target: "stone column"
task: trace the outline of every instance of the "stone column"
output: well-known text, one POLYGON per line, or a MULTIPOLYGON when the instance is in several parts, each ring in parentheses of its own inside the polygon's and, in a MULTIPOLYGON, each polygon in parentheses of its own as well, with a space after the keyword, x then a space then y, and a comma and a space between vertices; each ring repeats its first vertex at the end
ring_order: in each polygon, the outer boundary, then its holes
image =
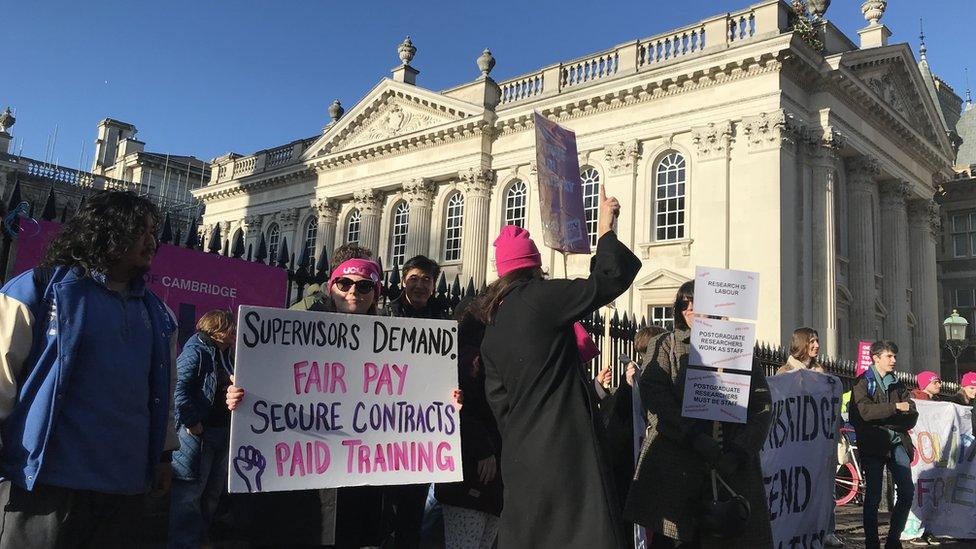
POLYGON ((816 141, 812 157, 813 171, 811 195, 811 272, 812 276, 811 301, 811 313, 814 329, 819 331, 823 355, 837 357, 838 343, 837 339, 836 274, 836 229, 834 205, 837 180, 836 164, 839 159, 837 152, 839 146, 830 138, 816 141))
MULTIPOLYGON (((287 261, 290 266, 291 256, 294 253, 297 261, 300 249, 298 241, 300 240, 297 233, 297 227, 299 215, 299 208, 288 208, 278 213, 278 220, 281 232, 281 241, 279 241, 279 250, 282 243, 286 243, 288 255, 287 261)), ((277 256, 271 259, 277 262, 277 256)))
POLYGON ((244 217, 244 227, 245 245, 244 258, 247 258, 248 249, 250 246, 251 252, 251 260, 257 254, 261 233, 263 218, 262 214, 251 214, 244 217))
POLYGON ((882 271, 884 278, 882 288, 883 302, 888 312, 885 322, 885 338, 894 340, 905 351, 911 344, 908 326, 908 302, 907 295, 909 280, 909 270, 906 199, 910 190, 906 182, 899 181, 886 181, 881 184, 881 228, 882 232, 881 259, 882 271))
POLYGON ((379 257, 379 246, 382 199, 381 195, 372 189, 361 189, 356 191, 353 196, 356 208, 360 211, 361 217, 359 245, 373 252, 374 257, 379 257))
POLYGON ((317 213, 318 228, 316 237, 317 249, 315 252, 316 257, 320 256, 323 245, 332 260, 331 255, 336 245, 336 237, 339 207, 338 203, 334 200, 329 198, 320 198, 315 201, 314 206, 317 213))
POLYGON ((417 255, 430 255, 431 219, 432 214, 433 192, 433 186, 429 181, 418 178, 403 184, 404 196, 409 204, 409 221, 405 255, 405 260, 417 255))
POLYGON ((465 284, 468 278, 473 279, 476 288, 486 281, 490 241, 489 228, 489 214, 491 190, 495 182, 495 175, 492 170, 477 168, 460 172, 460 187, 464 193, 464 209, 462 233, 462 278, 465 284))
POLYGON ((910 246, 910 278, 912 290, 912 308, 916 320, 915 335, 913 343, 914 357, 912 369, 917 373, 923 370, 940 371, 939 333, 939 322, 940 318, 937 294, 937 274, 936 251, 939 221, 939 209, 937 204, 929 199, 916 199, 909 202, 908 217, 908 226, 910 246))
POLYGON ((875 185, 874 179, 880 172, 876 159, 860 156, 846 162, 849 204, 850 290, 853 297, 851 308, 851 334, 853 339, 875 340, 875 302, 877 298, 875 282, 875 259, 874 239, 875 227, 872 220, 873 189, 875 185))

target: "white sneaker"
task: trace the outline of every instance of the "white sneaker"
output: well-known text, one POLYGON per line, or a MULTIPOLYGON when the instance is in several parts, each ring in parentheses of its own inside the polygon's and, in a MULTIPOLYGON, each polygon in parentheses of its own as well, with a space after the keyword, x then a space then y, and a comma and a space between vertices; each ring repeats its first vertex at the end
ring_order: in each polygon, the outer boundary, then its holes
POLYGON ((830 547, 844 547, 844 543, 836 534, 832 533, 826 537, 824 542, 825 546, 830 547))

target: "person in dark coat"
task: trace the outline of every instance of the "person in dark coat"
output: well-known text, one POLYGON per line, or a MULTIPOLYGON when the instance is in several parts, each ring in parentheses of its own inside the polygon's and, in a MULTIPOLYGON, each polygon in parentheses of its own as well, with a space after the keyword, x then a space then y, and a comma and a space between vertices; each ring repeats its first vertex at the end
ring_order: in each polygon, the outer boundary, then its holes
POLYGON ((895 504, 891 512, 888 535, 885 546, 891 548, 902 547, 899 539, 912 506, 914 490, 910 464, 914 453, 914 446, 908 431, 914 427, 919 416, 910 391, 893 373, 897 360, 898 347, 893 341, 874 341, 870 350, 873 363, 859 378, 852 389, 852 397, 849 409, 850 421, 854 428, 865 474, 866 490, 863 514, 865 544, 867 548, 878 548, 880 544, 878 529, 878 510, 882 495, 882 480, 885 466, 889 469, 896 488, 895 504))
POLYGON ((463 470, 463 482, 436 484, 435 497, 443 505, 446 549, 491 549, 495 540, 502 506, 502 490, 500 464, 501 437, 485 395, 485 372, 480 360, 480 348, 485 328, 469 309, 474 299, 469 299, 458 304, 454 317, 458 320, 458 375, 464 400, 460 413, 460 430, 463 470))
POLYGON ((968 372, 961 377, 959 390, 952 401, 959 405, 972 407, 972 431, 976 437, 976 372, 968 372))
POLYGON ((674 308, 675 330, 656 339, 639 378, 639 391, 649 422, 625 509, 625 517, 647 528, 653 535, 652 547, 673 547, 675 542, 704 548, 755 549, 773 547, 772 534, 760 454, 771 420, 771 397, 764 373, 757 359, 753 361, 746 424, 719 422, 720 437, 714 437, 715 422, 683 417, 681 413, 690 344, 691 325, 694 321, 694 280, 679 287, 674 308), (743 534, 734 539, 719 539, 702 536, 701 511, 703 502, 712 499, 711 470, 716 470, 730 487, 749 502, 751 512, 743 534))
MULTIPOLYGON (((401 268, 401 279, 403 283, 403 290, 400 296, 390 302, 385 312, 388 316, 439 320, 448 318, 447 307, 434 294, 435 284, 440 272, 440 266, 434 260, 419 254, 407 260, 401 268)), ((393 507, 393 520, 395 549, 416 549, 420 546, 425 507, 430 485, 421 483, 390 486, 384 488, 385 494, 393 507)))
POLYGON ((619 513, 610 474, 602 446, 602 431, 593 397, 592 380, 583 373, 573 323, 614 300, 629 288, 642 264, 618 239, 611 227, 620 208, 616 199, 604 197, 602 187, 597 247, 588 279, 545 280, 541 268, 541 257, 528 232, 516 226, 505 226, 494 243, 498 279, 487 289, 479 312, 487 327, 480 353, 486 369, 486 394, 502 436, 501 468, 504 484, 503 506, 497 545, 502 548, 624 547, 624 535, 619 528, 619 513))

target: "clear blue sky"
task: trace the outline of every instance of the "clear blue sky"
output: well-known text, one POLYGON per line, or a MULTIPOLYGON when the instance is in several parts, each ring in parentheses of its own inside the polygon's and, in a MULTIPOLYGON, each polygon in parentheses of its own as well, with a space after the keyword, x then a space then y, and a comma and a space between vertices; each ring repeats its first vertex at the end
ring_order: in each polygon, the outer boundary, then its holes
MULTIPOLYGON (((103 0, 97 2, 1 0, 3 66, 0 72, 0 107, 12 105, 19 120, 12 131, 25 156, 44 159, 46 143, 58 125, 57 147, 51 159, 75 168, 79 163, 83 142, 90 157, 98 121, 107 116, 135 124, 148 150, 211 158, 232 150, 245 154, 316 134, 328 120, 327 107, 336 97, 349 109, 398 63, 396 45, 409 33, 419 50, 413 65, 421 71, 417 84, 437 91, 477 77, 476 59, 484 47, 490 47, 498 62, 492 76, 498 80, 748 6, 750 0, 620 0, 610 3, 569 0, 534 0, 478 2, 465 0, 362 1, 290 0, 175 0, 161 1, 103 0)), ((883 20, 893 32, 892 42, 909 42, 917 52, 919 16, 925 17, 929 61, 937 74, 965 96, 964 69, 976 51, 976 34, 970 29, 975 0, 892 0, 883 20)), ((856 30, 865 25, 857 0, 834 0, 827 16, 856 42, 856 30)))

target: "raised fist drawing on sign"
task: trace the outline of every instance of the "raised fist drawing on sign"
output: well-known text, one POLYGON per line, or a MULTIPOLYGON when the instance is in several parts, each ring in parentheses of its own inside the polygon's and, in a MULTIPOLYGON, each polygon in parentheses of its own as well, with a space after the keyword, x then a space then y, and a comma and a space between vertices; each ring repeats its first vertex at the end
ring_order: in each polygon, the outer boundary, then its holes
POLYGON ((266 467, 266 460, 259 450, 249 445, 239 447, 237 456, 233 460, 234 468, 238 476, 242 478, 246 484, 248 492, 260 492, 262 488, 261 485, 261 477, 266 467))

